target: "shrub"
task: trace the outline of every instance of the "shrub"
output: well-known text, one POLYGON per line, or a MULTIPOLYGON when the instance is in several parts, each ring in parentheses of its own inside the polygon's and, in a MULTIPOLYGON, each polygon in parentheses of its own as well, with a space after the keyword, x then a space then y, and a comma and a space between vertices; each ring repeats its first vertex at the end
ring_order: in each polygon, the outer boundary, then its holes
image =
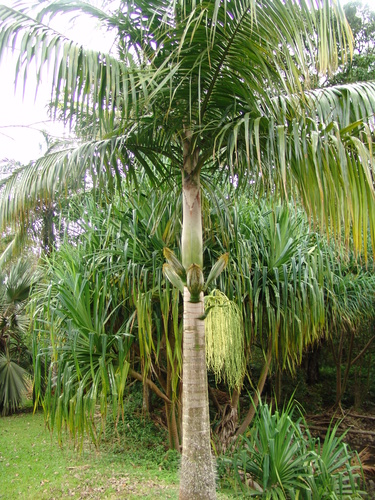
POLYGON ((160 470, 175 472, 179 469, 180 455, 178 451, 168 449, 169 445, 167 431, 163 426, 159 424, 158 419, 152 419, 151 416, 144 415, 142 408, 142 384, 136 383, 126 392, 122 415, 117 422, 109 415, 107 416, 105 437, 105 441, 104 445, 111 448, 112 452, 119 453, 126 453, 127 457, 135 464, 139 464, 147 462, 158 466, 160 470), (140 449, 143 449, 140 455, 140 449))
POLYGON ((306 423, 300 414, 296 421, 293 418, 296 408, 294 404, 290 403, 282 412, 277 409, 273 412, 272 407, 266 404, 260 404, 252 427, 248 434, 239 438, 234 451, 228 456, 222 458, 236 489, 240 489, 243 495, 275 500, 294 499, 318 500, 329 499, 349 499, 362 498, 363 491, 360 490, 361 478, 361 467, 358 455, 352 452, 343 441, 344 436, 337 436, 337 425, 329 429, 322 445, 320 439, 312 437, 307 428, 306 423))

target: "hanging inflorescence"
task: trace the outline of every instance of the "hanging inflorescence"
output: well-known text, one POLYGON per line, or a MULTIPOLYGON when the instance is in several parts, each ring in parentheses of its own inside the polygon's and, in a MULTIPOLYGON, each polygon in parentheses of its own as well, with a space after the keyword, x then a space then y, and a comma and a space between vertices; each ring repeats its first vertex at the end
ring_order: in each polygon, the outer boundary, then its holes
POLYGON ((215 289, 209 295, 205 297, 205 306, 206 358, 208 368, 214 372, 217 383, 224 379, 230 388, 232 389, 241 387, 246 366, 245 362, 244 341, 243 329, 241 313, 239 307, 223 293, 215 289))

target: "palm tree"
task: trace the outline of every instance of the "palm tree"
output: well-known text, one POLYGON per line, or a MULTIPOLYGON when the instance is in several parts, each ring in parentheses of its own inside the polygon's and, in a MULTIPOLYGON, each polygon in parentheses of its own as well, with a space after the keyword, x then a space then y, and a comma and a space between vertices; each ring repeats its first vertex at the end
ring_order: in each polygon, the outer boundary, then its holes
POLYGON ((201 197, 201 179, 222 177, 236 184, 278 193, 285 198, 289 192, 300 196, 307 211, 325 227, 340 235, 343 222, 347 236, 352 225, 355 245, 360 247, 362 230, 369 223, 374 234, 374 215, 372 177, 371 132, 365 120, 375 109, 375 85, 349 86, 309 92, 310 74, 315 69, 320 74, 333 71, 337 64, 337 42, 351 50, 350 33, 340 6, 324 1, 263 0, 203 1, 187 0, 121 1, 117 10, 109 14, 85 2, 59 0, 43 3, 34 14, 1 6, 0 56, 9 46, 19 49, 18 75, 24 74, 25 83, 35 61, 38 82, 45 67, 51 72, 55 114, 61 110, 63 118, 79 130, 81 141, 53 151, 9 181, 18 194, 10 197, 6 186, 0 217, 2 224, 21 213, 30 200, 44 197, 76 179, 81 179, 90 167, 95 185, 130 179, 136 170, 144 169, 152 179, 173 177, 178 172, 182 177, 183 207, 181 247, 182 267, 173 259, 166 270, 177 284, 181 279, 184 288, 183 407, 183 447, 180 488, 180 499, 215 498, 215 475, 211 457, 207 389, 203 311, 203 255, 201 197), (74 10, 85 12, 116 31, 118 51, 116 55, 98 53, 71 42, 48 26, 50 17, 74 10))
POLYGON ((25 335, 29 328, 29 317, 26 311, 30 291, 36 276, 29 261, 25 261, 20 259, 9 268, 8 272, 0 274, 0 413, 6 414, 18 409, 22 400, 30 385, 31 354, 25 341, 25 335))

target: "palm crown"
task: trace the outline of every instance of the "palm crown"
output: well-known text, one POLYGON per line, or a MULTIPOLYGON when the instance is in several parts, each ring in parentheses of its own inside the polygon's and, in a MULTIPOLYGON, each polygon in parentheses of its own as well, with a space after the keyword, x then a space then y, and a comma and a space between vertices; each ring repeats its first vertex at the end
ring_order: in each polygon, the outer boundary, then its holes
MULTIPOLYGON (((46 65, 52 68, 55 111, 62 109, 64 118, 78 127, 82 142, 50 154, 33 166, 39 173, 39 183, 32 182, 34 197, 53 191, 58 183, 71 177, 82 178, 82 167, 95 164, 98 172, 107 167, 121 178, 140 166, 153 176, 157 173, 167 177, 174 168, 207 173, 219 172, 278 191, 283 195, 297 186, 305 206, 312 215, 327 218, 339 232, 342 214, 337 214, 336 206, 343 206, 343 198, 349 201, 343 209, 348 230, 350 221, 357 228, 355 242, 359 244, 361 229, 367 222, 368 202, 372 196, 369 166, 371 157, 362 142, 368 143, 371 135, 363 124, 363 117, 371 115, 375 107, 373 84, 309 91, 309 79, 315 68, 322 73, 332 70, 337 62, 337 43, 350 47, 350 32, 337 5, 324 15, 304 2, 265 1, 258 5, 252 0, 232 2, 122 2, 118 11, 110 15, 83 2, 57 1, 40 10, 35 20, 24 13, 1 6, 2 29, 0 51, 14 46, 23 34, 17 72, 26 78, 35 59, 38 82, 46 65), (44 22, 58 12, 78 9, 93 16, 117 31, 118 53, 116 57, 87 50, 55 32, 44 22), (360 210, 355 212, 353 198, 360 201, 360 210), (312 182, 319 190, 308 189, 312 182), (194 167, 188 165, 194 157, 194 167)), ((26 199, 17 197, 3 207, 2 219, 6 224, 9 214, 18 208, 24 212, 26 199)), ((23 179, 30 193, 30 175, 23 179)), ((369 221, 373 224, 372 210, 369 221)))

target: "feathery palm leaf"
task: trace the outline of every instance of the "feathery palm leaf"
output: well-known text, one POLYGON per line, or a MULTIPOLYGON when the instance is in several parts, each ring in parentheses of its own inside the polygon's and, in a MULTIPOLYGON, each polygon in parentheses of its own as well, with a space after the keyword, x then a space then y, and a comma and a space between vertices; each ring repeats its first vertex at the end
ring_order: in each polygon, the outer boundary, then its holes
POLYGON ((0 12, 3 25, 0 54, 23 33, 19 64, 28 71, 32 59, 36 58, 38 76, 46 64, 51 64, 56 108, 60 103, 68 120, 78 119, 84 114, 93 116, 85 141, 81 144, 46 156, 9 181, 2 197, 2 228, 12 218, 25 212, 29 203, 65 187, 71 178, 82 179, 86 169, 93 168, 97 175, 104 170, 110 180, 114 172, 120 181, 140 167, 154 177, 155 170, 167 178, 173 168, 181 168, 183 123, 193 135, 193 145, 200 150, 198 168, 221 170, 223 174, 239 174, 242 181, 254 182, 284 194, 296 188, 311 215, 340 233, 341 217, 345 219, 346 233, 352 223, 357 247, 368 216, 374 236, 373 195, 371 177, 371 133, 362 123, 375 111, 374 85, 333 88, 306 94, 309 66, 318 59, 320 72, 328 71, 336 62, 336 39, 327 35, 327 26, 336 27, 341 43, 351 42, 349 31, 339 7, 334 7, 327 15, 306 2, 275 2, 266 1, 259 7, 251 0, 239 0, 232 4, 218 1, 180 4, 138 2, 136 8, 124 2, 118 12, 108 15, 84 2, 56 2, 43 8, 34 21, 28 14, 3 7, 0 12), (97 18, 111 28, 116 30, 121 51, 117 57, 87 51, 50 29, 42 21, 58 13, 71 12, 74 8, 97 18), (312 42, 311 33, 316 33, 320 44, 317 50, 312 42), (302 87, 300 74, 306 79, 302 87))

